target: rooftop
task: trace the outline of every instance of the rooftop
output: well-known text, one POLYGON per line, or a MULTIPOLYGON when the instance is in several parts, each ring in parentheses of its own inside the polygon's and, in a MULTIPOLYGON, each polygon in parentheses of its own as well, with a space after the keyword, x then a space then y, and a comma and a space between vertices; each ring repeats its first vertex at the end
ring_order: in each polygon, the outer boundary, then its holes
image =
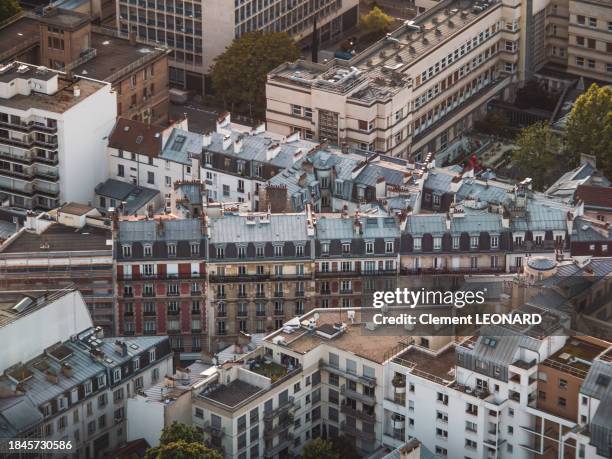
POLYGON ((306 216, 302 214, 277 214, 263 215, 258 216, 236 215, 226 215, 222 217, 210 219, 210 243, 215 244, 282 241, 304 241, 308 240, 306 216))
POLYGON ((592 207, 603 208, 612 210, 612 187, 605 187, 585 185, 579 185, 576 190, 575 199, 583 201, 586 208, 592 207))
POLYGON ((3 61, 8 58, 12 58, 13 48, 20 47, 26 42, 38 43, 39 37, 39 26, 38 21, 32 18, 24 16, 21 16, 11 22, 9 22, 4 27, 0 27, 0 61, 3 61))
POLYGON ((239 405, 252 396, 262 391, 261 388, 250 384, 239 379, 235 379, 230 384, 224 385, 218 385, 213 388, 201 393, 202 397, 224 405, 230 408, 233 408, 239 405))
POLYGON ((107 241, 111 239, 111 231, 86 225, 82 228, 76 228, 64 225, 55 222, 40 234, 25 229, 17 236, 5 247, 0 250, 0 258, 5 254, 30 253, 38 257, 50 252, 77 252, 106 251, 111 252, 112 246, 107 244, 107 241))
POLYGON ((584 379, 588 372, 594 359, 607 350, 609 346, 585 340, 578 337, 570 337, 562 348, 543 362, 544 365, 552 367, 584 379))
POLYGON ((115 83, 117 79, 116 75, 121 71, 143 58, 152 59, 165 55, 165 50, 161 48, 156 48, 138 43, 131 44, 129 40, 116 37, 110 34, 94 32, 91 33, 91 43, 90 47, 96 50, 95 57, 76 67, 72 70, 75 75, 80 75, 85 76, 99 80, 115 83))
POLYGON ((289 334, 282 329, 267 337, 266 341, 273 343, 275 337, 283 337, 287 348, 302 354, 306 354, 320 345, 325 344, 374 362, 381 364, 389 358, 389 352, 397 346, 402 337, 394 333, 389 334, 385 327, 379 327, 372 331, 365 329, 364 325, 369 319, 367 314, 362 317, 364 309, 356 308, 353 324, 347 314, 348 309, 316 309, 305 315, 300 317, 300 320, 308 320, 318 314, 316 325, 317 329, 327 325, 342 323, 346 324, 346 330, 329 339, 314 331, 301 328, 289 334))
POLYGON ((130 183, 108 178, 105 182, 99 184, 95 189, 97 195, 117 200, 117 206, 124 205, 122 211, 126 214, 130 215, 136 212, 146 205, 159 194, 158 190, 135 185, 130 183))
POLYGON ((148 220, 130 221, 124 220, 119 222, 119 234, 118 238, 119 242, 151 242, 160 240, 177 241, 188 240, 186 241, 200 240, 202 237, 201 219, 194 219, 166 220, 163 221, 155 220, 148 220))
POLYGON ((444 385, 450 385, 455 379, 455 364, 456 360, 454 347, 448 348, 439 354, 435 355, 431 352, 428 352, 415 346, 411 346, 403 353, 394 358, 393 362, 400 364, 410 369, 412 374, 435 382, 444 385))
POLYGON ((119 117, 109 137, 109 147, 124 151, 153 157, 157 157, 161 153, 163 141, 162 137, 163 127, 152 125, 138 121, 119 117))
POLYGON ((326 64, 314 64, 304 61, 281 65, 268 76, 269 80, 283 80, 292 84, 308 87, 316 87, 323 91, 345 94, 350 94, 351 98, 363 101, 388 98, 413 82, 407 74, 409 68, 416 62, 429 56, 432 51, 453 36, 460 33, 480 16, 485 15, 500 5, 494 1, 484 9, 472 7, 475 2, 458 0, 449 2, 445 2, 410 21, 406 21, 403 25, 348 61, 333 60, 326 64))

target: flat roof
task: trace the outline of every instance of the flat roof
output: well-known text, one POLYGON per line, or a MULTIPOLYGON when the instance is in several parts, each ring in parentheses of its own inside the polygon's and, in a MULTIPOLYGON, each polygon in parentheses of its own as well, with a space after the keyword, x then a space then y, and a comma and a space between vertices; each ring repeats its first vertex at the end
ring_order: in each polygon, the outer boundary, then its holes
POLYGON ((610 346, 601 345, 576 337, 570 337, 562 348, 543 362, 544 365, 556 368, 582 378, 586 377, 592 363, 595 358, 607 350, 610 346))
POLYGON ((128 39, 119 38, 111 35, 92 31, 91 36, 91 47, 97 51, 95 57, 72 70, 75 75, 85 76, 99 80, 105 81, 114 74, 122 70, 143 57, 156 55, 162 57, 166 52, 160 48, 156 48, 139 43, 132 44, 128 39))
POLYGON ((3 250, 0 253, 0 259, 3 254, 28 253, 34 253, 38 256, 43 256, 48 252, 68 251, 72 252, 77 251, 111 251, 113 247, 105 243, 112 238, 110 229, 104 229, 86 225, 82 228, 76 228, 64 225, 58 223, 54 223, 42 233, 38 234, 24 230, 3 250), (47 246, 48 243, 48 248, 43 249, 42 246, 47 246))
POLYGON ((409 348, 403 353, 397 356, 393 361, 411 369, 413 374, 439 383, 449 384, 455 380, 455 373, 456 357, 455 348, 451 347, 436 355, 413 346, 409 348))
POLYGON ((343 323, 347 326, 346 330, 334 337, 329 339, 311 331, 301 328, 291 333, 287 333, 282 330, 267 337, 266 341, 273 343, 273 337, 281 336, 285 338, 286 348, 299 353, 305 354, 322 344, 328 345, 374 362, 381 364, 391 357, 391 353, 406 336, 399 336, 392 331, 391 333, 383 327, 379 327, 374 330, 367 330, 361 314, 361 309, 349 309, 356 312, 353 324, 347 314, 348 309, 317 309, 300 318, 300 320, 307 320, 318 313, 319 317, 316 324, 317 329, 326 329, 328 325, 343 323))
POLYGON ((208 399, 227 406, 233 408, 244 402, 245 400, 261 391, 261 388, 238 379, 236 379, 229 384, 216 386, 216 388, 209 392, 201 395, 204 399, 208 399))
POLYGON ((83 79, 67 79, 60 74, 58 85, 58 91, 50 95, 33 91, 28 95, 18 94, 8 99, 0 99, 0 105, 25 111, 32 109, 38 109, 56 113, 63 113, 98 91, 104 87, 106 83, 83 79), (73 90, 76 84, 80 89, 80 96, 75 98, 73 90))
POLYGON ((14 56, 5 56, 3 55, 22 43, 31 39, 37 42, 39 39, 39 23, 35 19, 27 17, 21 17, 0 28, 0 60, 9 59, 14 56))

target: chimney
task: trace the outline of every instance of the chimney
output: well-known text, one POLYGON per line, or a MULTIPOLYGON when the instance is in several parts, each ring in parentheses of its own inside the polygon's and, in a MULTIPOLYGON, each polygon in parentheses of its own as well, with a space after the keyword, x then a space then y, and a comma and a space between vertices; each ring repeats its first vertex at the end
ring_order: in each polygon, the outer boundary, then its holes
POLYGON ((354 221, 353 223, 354 233, 355 235, 359 235, 363 234, 362 224, 360 220, 360 214, 358 210, 355 215, 354 221))
POLYGON ((266 130, 266 126, 265 122, 259 124, 253 128, 252 133, 254 135, 263 134, 266 130))
POLYGON ((226 134, 223 139, 223 150, 227 150, 232 144, 232 140, 231 135, 227 134, 226 134))
POLYGON ((281 147, 280 148, 280 144, 276 143, 269 146, 266 153, 266 161, 270 161, 276 157, 280 151, 281 147))
POLYGON ((73 94, 75 98, 79 98, 81 94, 81 92, 80 88, 78 84, 75 84, 73 87, 73 94))
POLYGON ((231 116, 230 112, 224 112, 217 118, 216 125, 216 131, 219 133, 224 133, 225 130, 230 128, 231 120, 231 116))
POLYGON ((70 364, 66 363, 63 363, 61 367, 62 374, 66 377, 70 378, 71 377, 72 377, 74 373, 74 369, 73 368, 70 364))
POLYGON ((48 381, 54 384, 58 384, 59 382, 59 376, 54 372, 50 370, 46 370, 45 373, 47 381, 48 381))
POLYGON ((243 135, 241 134, 237 136, 234 142, 234 153, 240 153, 242 149, 243 141, 243 135))
POLYGON ((126 343, 116 339, 115 344, 115 352, 119 355, 123 357, 127 356, 127 345, 126 343))
POLYGON ((203 147, 207 147, 211 145, 212 141, 212 133, 210 132, 208 132, 204 134, 203 135, 202 139, 203 143, 203 147))

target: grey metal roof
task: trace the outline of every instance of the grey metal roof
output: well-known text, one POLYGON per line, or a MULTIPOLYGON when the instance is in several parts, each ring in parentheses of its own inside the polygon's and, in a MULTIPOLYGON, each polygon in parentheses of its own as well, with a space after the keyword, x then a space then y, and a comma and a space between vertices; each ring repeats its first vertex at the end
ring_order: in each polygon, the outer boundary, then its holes
POLYGON ((500 365, 508 365, 512 363, 516 360, 516 352, 521 348, 532 350, 538 349, 540 345, 540 341, 524 335, 516 334, 505 328, 501 327, 489 327, 478 339, 474 347, 473 353, 476 358, 482 359, 500 365), (492 346, 492 339, 496 341, 492 346))
POLYGON ((548 258, 542 257, 532 257, 527 260, 528 267, 538 270, 548 270, 552 269, 556 267, 557 263, 556 261, 548 258))
POLYGON ((27 396, 24 395, 15 397, 0 399, 0 437, 5 438, 13 438, 19 433, 27 431, 43 420, 43 415, 27 396))
POLYGON ((468 179, 463 181, 456 194, 457 202, 470 198, 484 202, 499 204, 507 203, 511 200, 511 196, 507 189, 497 185, 488 183, 487 184, 473 179, 468 179))
POLYGON ((175 162, 190 166, 191 164, 191 156, 196 155, 200 155, 202 150, 203 140, 203 135, 176 128, 173 128, 172 132, 160 154, 161 158, 166 160, 175 162))
POLYGON ((403 171, 382 166, 376 163, 368 163, 354 180, 357 183, 369 186, 375 186, 379 178, 384 178, 388 185, 400 186, 404 184, 405 172, 403 171))
POLYGON ((510 224, 511 231, 565 231, 567 228, 566 218, 568 209, 554 205, 549 201, 535 200, 529 199, 527 202, 525 218, 512 218, 510 224))
POLYGON ((354 227, 355 217, 347 218, 329 217, 325 216, 317 219, 317 235, 318 239, 334 239, 349 240, 355 238, 394 238, 399 237, 400 233, 396 220, 392 217, 377 217, 369 216, 360 218, 362 226, 362 234, 355 234, 354 227))
POLYGON ((454 176, 452 173, 446 173, 438 170, 436 171, 430 171, 424 183, 424 188, 426 188, 443 193, 444 192, 450 192, 450 185, 454 176))
POLYGON ((411 215, 407 217, 407 221, 405 229, 405 232, 414 235, 420 236, 427 233, 434 235, 442 235, 447 231, 445 214, 437 214, 435 215, 423 214, 411 215))
POLYGON ((269 216, 269 223, 265 223, 265 219, 256 216, 254 219, 254 224, 249 224, 247 216, 239 215, 224 215, 223 217, 213 218, 210 221, 210 243, 216 244, 231 243, 265 242, 284 241, 304 241, 308 240, 307 229, 306 216, 302 214, 273 214, 269 216))
POLYGON ((154 220, 124 221, 119 221, 119 234, 118 239, 120 243, 141 242, 166 241, 177 241, 181 240, 196 241, 202 239, 201 221, 198 219, 179 219, 177 220, 163 220, 163 231, 157 231, 158 221, 154 220))
POLYGON ((409 208, 414 209, 417 202, 419 196, 419 192, 411 192, 413 193, 403 194, 399 196, 395 196, 387 199, 387 205, 390 210, 405 210, 409 208))
MULTIPOLYGON (((159 194, 159 190, 134 185, 130 183, 112 179, 108 179, 96 187, 95 192, 98 195, 117 200, 125 203, 125 211, 129 214, 133 214, 155 198, 159 194)), ((121 204, 118 201, 117 205, 121 204)))
POLYGON ((612 394, 612 362, 605 362, 599 359, 595 359, 592 364, 590 369, 580 389, 580 393, 599 400, 603 400, 605 396, 612 394))
POLYGON ((450 229, 451 233, 459 233, 466 232, 475 235, 479 234, 481 232, 488 232, 491 234, 500 233, 503 231, 501 215, 497 213, 492 213, 484 211, 471 211, 466 208, 462 217, 452 219, 450 229))
POLYGON ((167 340, 167 336, 152 336, 122 337, 103 338, 101 345, 97 348, 101 351, 111 360, 110 362, 105 359, 102 363, 104 366, 111 367, 127 362, 137 356, 145 350, 153 347, 167 340), (121 356, 115 352, 115 340, 119 340, 123 342, 127 345, 127 351, 125 355, 121 356))

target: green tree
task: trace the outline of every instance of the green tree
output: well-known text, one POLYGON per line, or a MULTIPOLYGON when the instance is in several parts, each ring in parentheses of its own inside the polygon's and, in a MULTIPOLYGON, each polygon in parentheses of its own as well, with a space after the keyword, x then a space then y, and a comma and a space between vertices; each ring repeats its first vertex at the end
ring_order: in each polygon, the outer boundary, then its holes
POLYGON ((148 449, 145 455, 145 459, 223 459, 222 455, 216 451, 206 447, 201 443, 191 442, 187 442, 183 440, 163 444, 157 447, 148 449))
POLYGON ((338 454, 340 458, 356 458, 360 456, 353 442, 347 437, 343 435, 331 439, 332 444, 334 448, 338 454))
POLYGON ((560 141, 546 123, 539 122, 521 130, 517 138, 516 143, 518 147, 513 154, 513 161, 520 175, 524 177, 531 177, 533 180, 533 185, 535 189, 544 189, 551 184, 559 168, 559 163, 560 141))
POLYGON ((160 444, 163 445, 179 441, 183 441, 189 443, 203 443, 203 435, 195 428, 185 424, 175 421, 169 426, 165 427, 162 431, 160 438, 160 444))
POLYGON ((568 152, 571 156, 575 165, 578 161, 581 154, 593 155, 597 158, 598 168, 607 176, 612 179, 612 90, 610 86, 600 87, 594 84, 577 99, 568 117, 566 128, 566 144, 568 152))
POLYGON ((21 11, 21 7, 18 0, 0 0, 0 21, 3 21, 13 16, 21 11))
POLYGON ((268 73, 282 63, 295 60, 300 56, 300 52, 294 42, 286 33, 276 32, 261 32, 257 31, 245 34, 234 40, 224 53, 217 57, 211 71, 212 85, 215 93, 223 102, 226 108, 245 112, 252 116, 261 117, 265 116, 265 86, 268 73))
POLYGON ((393 22, 393 18, 381 10, 378 6, 374 6, 367 14, 361 16, 360 21, 360 26, 366 35, 380 36, 389 31, 393 22))
POLYGON ((305 445, 302 451, 301 458, 304 459, 340 459, 340 455, 336 450, 332 442, 319 438, 315 438, 309 442, 305 445))
POLYGON ((476 121, 474 125, 475 130, 490 135, 494 135, 506 137, 510 135, 511 128, 510 127, 510 123, 506 115, 499 110, 491 110, 485 115, 483 119, 476 121))

